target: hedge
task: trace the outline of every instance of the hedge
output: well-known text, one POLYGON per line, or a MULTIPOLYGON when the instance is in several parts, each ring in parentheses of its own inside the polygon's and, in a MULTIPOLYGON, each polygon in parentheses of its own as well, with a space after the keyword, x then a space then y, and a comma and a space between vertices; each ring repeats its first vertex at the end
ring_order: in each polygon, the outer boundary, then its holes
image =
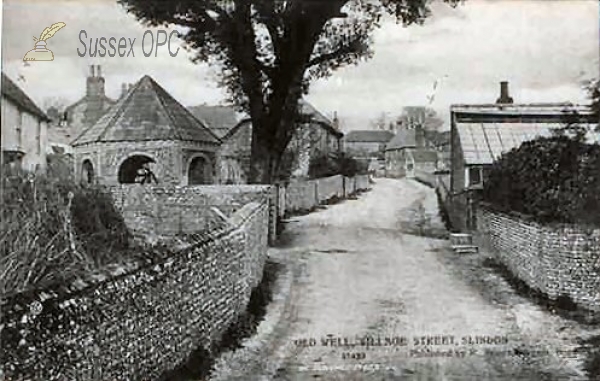
POLYGON ((516 212, 528 215, 540 223, 573 223, 600 226, 600 152, 600 145, 587 143, 564 136, 554 136, 554 137, 542 138, 527 142, 505 154, 493 164, 483 188, 483 200, 499 210, 506 212, 516 212))

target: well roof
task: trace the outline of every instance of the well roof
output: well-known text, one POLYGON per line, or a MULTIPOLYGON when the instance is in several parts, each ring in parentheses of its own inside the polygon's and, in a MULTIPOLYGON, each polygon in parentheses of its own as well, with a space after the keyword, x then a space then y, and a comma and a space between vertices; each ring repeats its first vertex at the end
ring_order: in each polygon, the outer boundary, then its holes
POLYGON ((142 141, 193 141, 219 144, 220 140, 204 123, 199 120, 186 108, 177 101, 163 88, 150 77, 146 75, 142 78, 114 105, 93 125, 85 130, 71 143, 75 146, 95 142, 142 141))

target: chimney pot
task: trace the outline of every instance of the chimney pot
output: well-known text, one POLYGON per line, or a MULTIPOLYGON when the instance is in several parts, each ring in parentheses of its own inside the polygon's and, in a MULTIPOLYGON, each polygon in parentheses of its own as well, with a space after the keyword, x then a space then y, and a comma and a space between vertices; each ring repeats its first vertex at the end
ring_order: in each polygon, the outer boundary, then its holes
POLYGON ((501 104, 509 104, 513 103, 513 99, 509 94, 509 85, 508 81, 501 81, 500 84, 500 96, 497 100, 496 103, 501 104))
POLYGON ((94 66, 95 65, 90 65, 90 77, 94 77, 95 76, 94 71, 95 73, 94 66))
POLYGON ((102 76, 101 71, 101 66, 99 65, 97 65, 96 69, 96 73, 98 77, 101 77, 102 76))

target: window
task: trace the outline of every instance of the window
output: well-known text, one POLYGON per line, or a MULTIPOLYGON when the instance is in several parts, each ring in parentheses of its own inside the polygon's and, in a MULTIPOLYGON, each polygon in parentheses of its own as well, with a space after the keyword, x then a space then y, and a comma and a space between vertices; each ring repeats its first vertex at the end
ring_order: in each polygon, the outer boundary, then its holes
POLYGON ((467 182, 468 187, 480 187, 483 185, 482 168, 480 167, 469 167, 468 169, 467 178, 468 184, 467 182))
POLYGON ((22 111, 20 109, 18 112, 18 119, 16 129, 17 140, 17 144, 18 148, 22 148, 22 131, 23 119, 24 115, 22 111))
POLYGON ((41 125, 41 121, 38 121, 37 125, 36 138, 37 153, 39 156, 42 152, 42 148, 41 131, 42 127, 41 125))

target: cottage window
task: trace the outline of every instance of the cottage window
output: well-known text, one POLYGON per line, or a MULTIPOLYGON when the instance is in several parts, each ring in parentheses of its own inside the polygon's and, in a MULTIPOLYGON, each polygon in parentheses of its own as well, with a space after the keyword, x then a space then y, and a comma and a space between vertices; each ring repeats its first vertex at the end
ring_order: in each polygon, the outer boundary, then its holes
POLYGON ((37 154, 40 155, 42 151, 41 129, 41 121, 38 121, 37 125, 36 136, 36 140, 37 154))
POLYGON ((470 187, 481 187, 483 184, 482 168, 480 167, 469 167, 468 170, 467 175, 467 179, 468 183, 466 184, 470 187))
POLYGON ((18 119, 16 127, 17 143, 17 145, 20 149, 22 146, 22 130, 24 114, 20 109, 18 112, 18 119))

